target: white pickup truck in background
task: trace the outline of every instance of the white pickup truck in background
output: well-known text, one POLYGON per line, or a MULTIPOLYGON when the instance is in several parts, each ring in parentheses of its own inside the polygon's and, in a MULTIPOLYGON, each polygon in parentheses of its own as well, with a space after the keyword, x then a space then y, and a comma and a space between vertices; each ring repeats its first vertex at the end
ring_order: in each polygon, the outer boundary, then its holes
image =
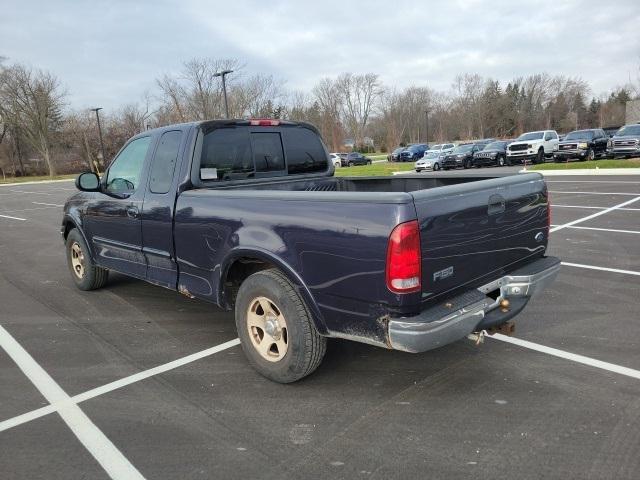
POLYGON ((557 132, 554 130, 542 130, 544 131, 528 132, 523 134, 508 146, 507 151, 507 164, 511 165, 529 160, 536 164, 544 162, 545 158, 550 158, 558 147, 559 139, 557 132))

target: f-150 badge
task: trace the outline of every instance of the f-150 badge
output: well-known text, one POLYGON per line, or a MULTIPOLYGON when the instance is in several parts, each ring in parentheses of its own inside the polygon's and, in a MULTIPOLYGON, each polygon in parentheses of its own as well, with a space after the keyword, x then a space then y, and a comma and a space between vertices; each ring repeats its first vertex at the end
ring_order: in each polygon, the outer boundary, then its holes
POLYGON ((442 270, 438 271, 437 271, 433 273, 433 279, 434 281, 443 280, 453 275, 454 271, 454 266, 450 266, 442 270))

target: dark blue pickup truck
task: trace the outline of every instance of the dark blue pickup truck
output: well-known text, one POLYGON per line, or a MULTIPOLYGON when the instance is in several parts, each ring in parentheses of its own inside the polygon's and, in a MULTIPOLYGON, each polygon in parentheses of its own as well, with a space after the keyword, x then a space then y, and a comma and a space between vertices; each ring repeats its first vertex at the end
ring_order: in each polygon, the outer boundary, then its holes
POLYGON ((309 124, 272 120, 221 120, 175 125, 145 132, 128 141, 101 178, 86 172, 75 181, 79 191, 65 203, 62 231, 71 275, 80 290, 102 288, 113 270, 234 310, 237 328, 245 354, 253 366, 266 377, 282 383, 298 380, 316 369, 324 356, 327 337, 337 337, 410 352, 421 352, 454 342, 473 332, 503 324, 523 309, 531 296, 551 281, 559 270, 559 259, 545 256, 549 232, 549 202, 543 177, 534 173, 497 178, 464 176, 424 177, 334 177, 332 163, 316 129, 309 124))

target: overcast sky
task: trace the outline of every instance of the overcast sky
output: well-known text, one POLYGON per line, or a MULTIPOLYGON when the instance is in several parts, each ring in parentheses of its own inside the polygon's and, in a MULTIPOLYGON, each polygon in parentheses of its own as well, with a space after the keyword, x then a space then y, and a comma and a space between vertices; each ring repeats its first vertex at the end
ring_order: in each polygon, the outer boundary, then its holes
POLYGON ((477 1, 473 0, 432 2, 394 0, 340 1, 201 1, 197 0, 130 2, 112 0, 101 2, 47 0, 3 0, 0 10, 0 56, 54 72, 60 78, 70 94, 69 104, 77 108, 99 105, 108 108, 139 100, 144 91, 155 92, 155 78, 164 73, 177 71, 183 61, 193 57, 236 58, 246 64, 245 73, 265 72, 285 81, 288 89, 309 90, 321 77, 334 76, 342 72, 377 73, 386 85, 399 87, 418 85, 447 91, 457 73, 478 73, 505 81, 517 76, 541 72, 578 76, 588 81, 596 95, 638 78, 640 59, 640 0, 606 2, 570 1, 477 1))

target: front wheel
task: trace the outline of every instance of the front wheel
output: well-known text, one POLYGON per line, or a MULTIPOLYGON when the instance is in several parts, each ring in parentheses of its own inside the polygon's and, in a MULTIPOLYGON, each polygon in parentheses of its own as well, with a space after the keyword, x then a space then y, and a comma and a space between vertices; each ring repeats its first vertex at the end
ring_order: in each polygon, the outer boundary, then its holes
POLYGON ((348 166, 350 167, 354 166, 354 162, 350 161, 349 163, 348 161, 348 166))
POLYGON ((436 162, 435 164, 434 162, 433 169, 434 171, 438 171, 440 170, 440 166, 438 162, 436 162))
POLYGON ((544 150, 541 148, 540 148, 536 156, 534 164, 540 164, 544 162, 544 150))
POLYGON ((250 364, 261 374, 271 380, 281 383, 289 383, 297 381, 310 374, 320 365, 326 350, 326 338, 320 335, 316 330, 305 302, 296 291, 290 281, 277 269, 269 269, 252 274, 241 284, 236 298, 235 315, 236 326, 243 350, 250 364))
POLYGON ((500 155, 499 157, 498 155, 497 166, 500 167, 504 167, 505 165, 505 161, 504 156, 500 155))
POLYGON ((93 290, 103 287, 106 283, 108 279, 108 270, 102 268, 95 265, 83 237, 78 230, 74 228, 69 233, 67 237, 66 244, 67 261, 73 281, 79 289, 85 291, 93 290))
POLYGON ((587 153, 586 158, 582 161, 587 160, 591 161, 595 159, 595 154, 594 150, 590 148, 587 153))

